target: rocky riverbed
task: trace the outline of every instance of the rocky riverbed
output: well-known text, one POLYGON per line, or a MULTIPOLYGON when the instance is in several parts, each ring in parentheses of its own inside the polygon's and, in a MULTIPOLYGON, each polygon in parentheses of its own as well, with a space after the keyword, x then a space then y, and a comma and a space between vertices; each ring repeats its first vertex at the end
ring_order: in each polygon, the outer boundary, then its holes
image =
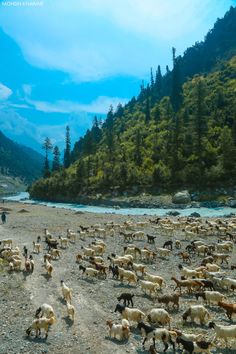
MULTIPOLYGON (((139 285, 131 286, 114 279, 109 274, 107 279, 85 279, 79 270, 79 266, 75 261, 76 254, 82 251, 80 246, 87 246, 91 240, 77 240, 75 244, 71 243, 67 249, 61 249, 62 253, 61 259, 52 262, 54 269, 51 279, 47 277, 43 262, 43 253, 37 254, 32 253, 32 243, 40 235, 45 254, 46 246, 43 235, 44 227, 57 237, 60 235, 65 237, 67 227, 77 231, 80 225, 89 226, 99 223, 103 225, 107 222, 122 223, 129 218, 134 222, 141 221, 149 221, 147 216, 132 216, 80 213, 70 210, 51 208, 38 205, 24 205, 17 203, 5 202, 4 206, 7 210, 7 223, 0 226, 0 239, 12 238, 15 246, 19 246, 21 251, 25 245, 33 255, 35 263, 35 271, 27 276, 24 272, 9 272, 7 263, 0 261, 0 354, 39 354, 43 353, 54 354, 103 354, 148 353, 149 342, 143 350, 141 343, 142 339, 136 326, 132 326, 130 339, 126 342, 119 342, 109 338, 106 320, 110 319, 116 322, 120 322, 120 315, 114 312, 117 301, 117 296, 124 292, 131 292, 135 294, 134 305, 146 313, 151 309, 160 306, 156 300, 142 292, 139 285), (32 321, 37 308, 45 302, 52 305, 56 313, 57 321, 50 329, 48 339, 41 338, 27 337, 25 331, 32 321), (68 319, 65 304, 61 296, 60 282, 62 279, 73 289, 72 302, 76 310, 74 323, 68 319)), ((167 284, 159 294, 172 293, 174 289, 174 284, 171 280, 171 276, 179 277, 178 265, 181 261, 175 248, 168 259, 159 257, 152 264, 146 264, 147 270, 151 273, 163 276, 167 284)), ((182 315, 188 306, 197 302, 193 296, 185 294, 180 298, 180 310, 169 310, 172 317, 171 326, 195 333, 203 333, 208 340, 213 338, 214 332, 206 326, 190 323, 183 325, 182 315)), ((105 261, 108 265, 107 256, 113 253, 123 255, 123 248, 126 244, 117 231, 114 237, 107 235, 105 261)), ((146 239, 139 241, 134 241, 137 246, 141 248, 145 246, 154 250, 156 246, 160 247, 171 237, 159 234, 149 222, 143 232, 156 235, 155 245, 146 244, 146 239)), ((220 323, 226 324, 235 323, 234 318, 231 323, 226 318, 225 313, 216 306, 207 306, 213 319, 220 323)), ((233 342, 231 350, 220 347, 213 350, 214 353, 236 353, 236 342, 233 342)), ((176 233, 175 237, 181 239, 183 249, 190 242, 184 240, 183 235, 176 233)), ((229 302, 236 302, 234 293, 225 292, 229 302)), ((235 277, 235 270, 231 271, 226 265, 221 268, 231 276, 235 277)), ((200 264, 198 256, 193 256, 191 268, 200 264)), ((207 238, 208 243, 217 241, 216 237, 212 236, 207 238)), ((158 352, 162 352, 164 347, 161 343, 157 343, 158 352)), ((232 263, 236 262, 235 251, 232 256, 232 263)), ((173 348, 169 348, 167 352, 171 353, 173 348)), ((83 260, 83 264, 88 266, 87 262, 83 260)), ((144 262, 137 259, 137 263, 144 262)))

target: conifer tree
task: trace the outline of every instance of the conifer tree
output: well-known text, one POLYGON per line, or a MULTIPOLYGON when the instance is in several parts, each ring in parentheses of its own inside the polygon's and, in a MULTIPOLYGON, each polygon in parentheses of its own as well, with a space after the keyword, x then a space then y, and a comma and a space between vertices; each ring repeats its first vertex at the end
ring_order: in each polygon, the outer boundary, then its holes
POLYGON ((55 146, 53 150, 53 156, 52 167, 52 171, 57 171, 59 170, 61 165, 60 162, 60 151, 58 146, 55 146))
POLYGON ((65 143, 64 158, 63 163, 64 163, 64 167, 67 168, 70 166, 71 160, 71 143, 70 134, 70 130, 69 126, 66 126, 66 130, 65 143))
POLYGON ((43 174, 44 178, 46 178, 50 176, 50 169, 49 158, 49 154, 52 149, 52 145, 51 140, 47 137, 46 137, 43 144, 42 148, 45 150, 45 158, 43 174))

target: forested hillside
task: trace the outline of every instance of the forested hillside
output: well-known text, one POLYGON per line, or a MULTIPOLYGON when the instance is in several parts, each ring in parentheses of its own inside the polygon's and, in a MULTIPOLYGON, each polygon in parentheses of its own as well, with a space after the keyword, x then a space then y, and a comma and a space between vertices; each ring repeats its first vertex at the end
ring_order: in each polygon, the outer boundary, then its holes
POLYGON ((13 176, 21 178, 25 183, 30 183, 34 180, 38 178, 42 175, 43 163, 43 156, 31 149, 13 142, 13 141, 9 139, 0 131, 0 171, 2 175, 13 176))
POLYGON ((51 177, 40 180, 33 185, 30 192, 33 197, 49 199, 73 199, 82 194, 91 194, 95 192, 106 193, 113 190, 120 192, 129 190, 133 187, 140 191, 145 190, 177 189, 181 187, 198 188, 235 185, 236 181, 236 29, 236 8, 231 8, 224 18, 217 21, 213 29, 207 35, 204 42, 196 44, 187 50, 182 57, 176 57, 176 52, 173 47, 173 69, 162 76, 159 66, 154 76, 152 70, 150 82, 145 88, 142 84, 139 96, 133 99, 123 108, 120 104, 115 111, 111 106, 105 121, 101 125, 96 117, 92 128, 75 145, 70 155, 70 165, 68 169, 61 168, 51 174, 51 177))

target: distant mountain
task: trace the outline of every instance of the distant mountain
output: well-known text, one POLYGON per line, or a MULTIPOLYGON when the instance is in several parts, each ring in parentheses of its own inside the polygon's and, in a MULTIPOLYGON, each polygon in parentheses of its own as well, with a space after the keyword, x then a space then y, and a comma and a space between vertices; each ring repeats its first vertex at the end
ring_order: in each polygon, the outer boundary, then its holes
POLYGON ((18 144, 9 139, 0 131, 0 172, 4 175, 8 175, 21 178, 25 183, 30 183, 34 180, 40 177, 42 173, 43 163, 44 159, 42 155, 27 147, 18 144))
POLYGON ((119 105, 115 113, 111 107, 104 123, 94 122, 93 126, 75 145, 71 155, 71 164, 69 168, 52 173, 51 177, 37 181, 32 187, 30 192, 33 197, 55 200, 75 200, 83 195, 96 195, 96 193, 117 193, 125 191, 155 191, 185 188, 197 189, 236 185, 236 103, 235 99, 236 85, 236 8, 231 7, 223 19, 217 21, 213 29, 207 34, 204 42, 198 43, 186 50, 183 57, 175 57, 175 52, 173 48, 173 71, 168 71, 163 77, 159 68, 155 77, 151 75, 150 83, 145 87, 141 87, 140 94, 124 106, 119 105))

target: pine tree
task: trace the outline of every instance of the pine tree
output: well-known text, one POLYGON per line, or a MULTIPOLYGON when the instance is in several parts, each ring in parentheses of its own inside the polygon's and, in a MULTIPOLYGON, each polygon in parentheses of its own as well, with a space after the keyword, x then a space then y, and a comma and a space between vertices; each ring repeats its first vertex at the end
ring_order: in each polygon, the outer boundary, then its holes
POLYGON ((150 105, 149 98, 147 95, 145 110, 145 123, 148 123, 149 122, 151 118, 150 111, 150 105))
POLYGON ((136 131, 135 140, 135 150, 134 157, 135 163, 139 166, 141 166, 142 162, 141 145, 142 147, 142 139, 139 129, 136 131))
POLYGON ((172 48, 173 58, 173 62, 172 79, 171 98, 172 107, 176 113, 179 109, 181 105, 182 101, 182 87, 180 81, 180 74, 179 59, 175 57, 176 52, 176 48, 172 48))
POLYGON ((64 158, 63 163, 65 168, 68 168, 70 166, 71 160, 71 143, 70 134, 70 130, 69 126, 66 126, 66 130, 65 143, 64 158))
POLYGON ((59 170, 61 166, 60 161, 60 151, 58 146, 55 146, 53 150, 53 158, 52 167, 52 171, 57 171, 59 170))
POLYGON ((50 177, 50 167, 49 160, 48 156, 50 152, 52 149, 52 145, 51 141, 47 136, 45 139, 42 147, 45 151, 45 158, 43 174, 44 178, 46 178, 50 177))
POLYGON ((156 99, 159 100, 161 99, 162 95, 162 77, 160 65, 158 65, 158 68, 156 72, 155 83, 155 87, 156 99))

